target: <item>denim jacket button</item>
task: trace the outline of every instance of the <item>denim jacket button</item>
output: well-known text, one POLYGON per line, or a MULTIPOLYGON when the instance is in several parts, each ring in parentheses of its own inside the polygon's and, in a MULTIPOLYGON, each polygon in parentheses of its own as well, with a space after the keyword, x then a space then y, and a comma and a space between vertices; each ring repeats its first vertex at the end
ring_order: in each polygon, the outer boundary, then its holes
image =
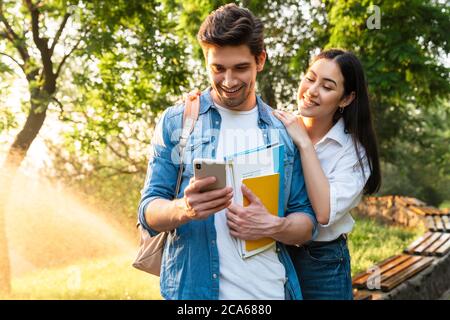
POLYGON ((217 274, 215 272, 213 275, 214 280, 215 279, 217 278, 217 274))

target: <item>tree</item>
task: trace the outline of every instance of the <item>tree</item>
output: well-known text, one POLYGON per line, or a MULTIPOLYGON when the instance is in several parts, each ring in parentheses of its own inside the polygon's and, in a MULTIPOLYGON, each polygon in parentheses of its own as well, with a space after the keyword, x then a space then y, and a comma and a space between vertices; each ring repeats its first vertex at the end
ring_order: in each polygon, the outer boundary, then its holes
MULTIPOLYGON (((266 102, 275 108, 282 107, 295 101, 295 95, 299 82, 299 76, 306 68, 313 52, 322 46, 327 39, 325 13, 325 8, 315 5, 311 5, 309 1, 287 0, 277 0, 275 1, 236 1, 236 3, 250 9, 253 13, 263 21, 265 29, 265 41, 268 57, 264 70, 257 79, 259 93, 266 102)), ((188 38, 193 49, 193 57, 199 62, 196 67, 203 65, 203 54, 196 39, 196 35, 201 23, 211 11, 229 2, 217 0, 190 1, 168 0, 167 4, 179 17, 178 34, 188 38)), ((202 79, 194 85, 207 85, 205 70, 196 71, 202 79)))
POLYGON ((441 60, 442 55, 450 54, 450 44, 448 37, 450 9, 447 5, 425 0, 405 1, 391 1, 381 2, 378 8, 381 15, 380 29, 370 29, 367 25, 368 18, 378 11, 370 10, 372 1, 328 1, 329 21, 332 29, 327 47, 343 47, 355 51, 361 59, 366 70, 376 118, 376 124, 382 151, 386 159, 390 159, 390 142, 396 137, 411 139, 419 124, 414 114, 418 107, 425 109, 437 104, 440 98, 448 98, 450 93, 449 70, 441 60), (404 27, 412 24, 415 27, 404 27))
POLYGON ((354 51, 361 59, 366 72, 375 120, 375 126, 379 140, 381 157, 385 168, 395 168, 385 173, 391 175, 385 180, 393 182, 392 175, 400 174, 406 179, 404 184, 388 184, 384 192, 392 192, 404 194, 413 189, 410 195, 417 195, 435 205, 439 205, 439 199, 443 195, 438 185, 448 184, 448 162, 443 164, 442 159, 448 158, 448 115, 448 103, 450 95, 450 68, 444 64, 443 57, 448 56, 450 52, 450 43, 448 39, 448 30, 450 30, 450 8, 444 3, 426 0, 402 1, 382 1, 375 10, 371 1, 351 1, 326 1, 326 7, 330 30, 326 47, 342 47, 354 51), (370 28, 370 17, 380 13, 380 29, 370 28), (431 182, 429 177, 432 171, 435 181, 431 182), (434 164, 437 171, 431 169, 429 164, 434 164), (432 194, 437 192, 441 193, 440 197, 432 194))
POLYGON ((169 32, 173 26, 167 10, 157 1, 120 0, 110 1, 98 1, 67 0, 39 1, 25 0, 21 3, 9 0, 0 0, 0 43, 5 49, 1 54, 0 74, 11 71, 11 67, 7 68, 5 59, 14 64, 26 79, 28 84, 29 97, 26 120, 10 147, 3 167, 9 176, 2 181, 2 192, 0 200, 0 289, 8 292, 10 288, 9 258, 4 221, 4 207, 10 183, 33 141, 44 123, 51 105, 58 109, 62 120, 80 125, 80 115, 84 115, 83 131, 75 129, 86 151, 95 153, 95 147, 105 145, 111 141, 108 137, 122 131, 123 122, 149 116, 148 122, 152 122, 152 116, 167 104, 167 94, 178 95, 186 77, 183 57, 184 47, 169 32), (70 94, 74 99, 64 97, 64 91, 76 92, 74 88, 79 89, 79 94, 70 94), (72 62, 73 70, 64 70, 72 62))

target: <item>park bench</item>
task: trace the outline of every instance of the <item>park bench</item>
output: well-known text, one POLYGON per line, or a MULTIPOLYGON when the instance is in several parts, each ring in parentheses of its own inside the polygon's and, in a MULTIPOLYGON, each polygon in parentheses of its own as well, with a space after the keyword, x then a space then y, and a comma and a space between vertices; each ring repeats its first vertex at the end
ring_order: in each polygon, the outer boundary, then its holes
POLYGON ((395 256, 389 258, 374 266, 370 272, 363 272, 353 278, 353 287, 357 289, 378 290, 385 292, 391 291, 394 288, 406 280, 412 277, 429 266, 434 261, 432 257, 415 256, 403 254, 395 256))
POLYGON ((395 197, 397 203, 413 211, 417 214, 424 217, 426 226, 428 230, 424 235, 417 239, 404 249, 403 254, 396 255, 385 260, 375 265, 366 272, 363 272, 353 277, 352 282, 354 290, 354 300, 363 300, 374 299, 376 290, 381 290, 381 292, 388 292, 419 273, 431 265, 435 259, 444 256, 450 252, 450 212, 427 206, 419 201, 412 198, 395 197))

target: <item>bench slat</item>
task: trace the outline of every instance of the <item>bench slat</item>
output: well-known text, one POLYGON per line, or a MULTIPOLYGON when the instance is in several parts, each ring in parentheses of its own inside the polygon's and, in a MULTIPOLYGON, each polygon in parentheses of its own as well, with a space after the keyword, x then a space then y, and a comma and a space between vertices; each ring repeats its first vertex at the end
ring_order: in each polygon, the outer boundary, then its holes
POLYGON ((443 233, 441 236, 435 243, 425 250, 425 254, 428 255, 435 255, 437 250, 443 245, 449 241, 450 241, 450 233, 443 233))
POLYGON ((442 256, 446 254, 450 251, 450 241, 447 241, 447 242, 436 250, 435 253, 438 256, 442 256))
POLYGON ((443 222, 445 229, 446 232, 450 232, 450 220, 448 216, 447 215, 443 215, 441 218, 441 219, 443 222))
POLYGON ((388 280, 384 282, 381 282, 381 290, 385 292, 391 290, 403 282, 415 275, 429 266, 430 266, 434 259, 430 257, 417 257, 421 259, 416 263, 410 266, 401 273, 394 277, 392 277, 388 280))
POLYGON ((434 217, 435 225, 437 230, 443 232, 441 231, 445 231, 445 228, 443 224, 442 220, 440 216, 436 216, 434 217))
POLYGON ((422 257, 418 256, 410 256, 411 258, 404 261, 393 268, 385 272, 382 272, 380 282, 381 280, 381 284, 390 278, 398 274, 403 272, 404 270, 408 268, 422 259, 422 257))
MULTIPOLYGON (((382 273, 387 271, 401 263, 411 258, 411 256, 405 255, 399 255, 388 258, 376 265, 381 269, 379 271, 382 275, 382 273)), ((365 288, 368 279, 372 274, 372 272, 363 272, 354 277, 352 282, 353 286, 353 287, 360 288, 365 288)))
POLYGON ((440 238, 441 234, 442 233, 436 232, 434 232, 429 238, 420 245, 414 249, 414 254, 421 254, 436 241, 440 238))
POLYGON ((413 253, 415 248, 419 246, 422 242, 428 239, 432 234, 432 232, 428 232, 421 237, 417 239, 408 246, 404 251, 405 253, 409 253, 411 254, 413 253))

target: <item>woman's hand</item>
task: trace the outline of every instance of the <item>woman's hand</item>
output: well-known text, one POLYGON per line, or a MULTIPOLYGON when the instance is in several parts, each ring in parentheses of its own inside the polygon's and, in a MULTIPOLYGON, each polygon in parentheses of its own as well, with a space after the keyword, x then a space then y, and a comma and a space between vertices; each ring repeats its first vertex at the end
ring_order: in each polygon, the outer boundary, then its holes
POLYGON ((302 119, 288 112, 280 110, 274 110, 273 112, 274 116, 282 122, 286 128, 289 134, 298 148, 304 148, 310 146, 312 143, 309 137, 302 119))

